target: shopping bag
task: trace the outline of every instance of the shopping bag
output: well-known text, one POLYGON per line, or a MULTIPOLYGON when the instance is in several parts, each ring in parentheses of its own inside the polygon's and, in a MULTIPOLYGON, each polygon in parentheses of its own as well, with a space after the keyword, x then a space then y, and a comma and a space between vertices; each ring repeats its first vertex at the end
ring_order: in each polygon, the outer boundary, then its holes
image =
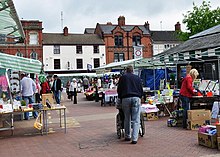
POLYGON ((36 119, 34 123, 34 128, 39 129, 37 130, 41 130, 43 125, 44 124, 40 123, 41 113, 39 113, 37 118, 36 119))

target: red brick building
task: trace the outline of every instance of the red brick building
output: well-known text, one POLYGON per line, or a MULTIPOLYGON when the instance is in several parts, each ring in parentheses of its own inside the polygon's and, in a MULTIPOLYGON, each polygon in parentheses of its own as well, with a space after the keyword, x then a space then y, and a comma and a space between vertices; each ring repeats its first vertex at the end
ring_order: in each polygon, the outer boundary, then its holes
POLYGON ((97 23, 96 27, 94 32, 100 36, 104 41, 106 46, 106 64, 113 62, 122 61, 132 59, 134 58, 133 52, 134 50, 133 46, 142 45, 143 49, 142 54, 143 54, 143 58, 149 58, 153 56, 152 43, 149 29, 149 25, 150 24, 146 23, 143 25, 126 25, 124 16, 120 16, 118 19, 118 24, 111 24, 113 23, 109 22, 106 24, 101 24, 97 23))
POLYGON ((27 58, 37 59, 41 61, 42 63, 43 59, 43 55, 42 38, 42 30, 43 30, 42 26, 42 22, 41 22, 37 20, 31 20, 29 21, 25 20, 21 20, 21 23, 24 31, 25 37, 24 43, 10 44, 6 44, 0 45, 0 52, 6 53, 7 54, 21 56, 27 58))

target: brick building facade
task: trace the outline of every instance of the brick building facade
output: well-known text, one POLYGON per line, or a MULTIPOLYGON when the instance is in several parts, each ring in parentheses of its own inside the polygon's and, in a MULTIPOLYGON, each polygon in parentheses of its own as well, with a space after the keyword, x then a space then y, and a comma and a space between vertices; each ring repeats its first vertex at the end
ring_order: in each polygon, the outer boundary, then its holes
POLYGON ((120 16, 118 19, 118 24, 111 24, 113 23, 109 22, 106 24, 101 24, 97 23, 94 33, 97 34, 104 40, 106 48, 106 64, 108 64, 112 62, 122 61, 132 59, 134 58, 133 52, 134 50, 133 46, 142 45, 143 49, 142 54, 143 54, 143 58, 148 58, 152 57, 153 54, 152 45, 151 39, 148 22, 143 25, 126 25, 124 16, 120 16))
POLYGON ((37 59, 41 61, 42 63, 43 59, 43 55, 42 38, 42 30, 43 30, 42 26, 42 22, 41 22, 37 20, 31 20, 29 21, 25 20, 21 20, 21 23, 24 31, 25 37, 24 43, 10 44, 4 44, 0 45, 0 52, 7 53, 5 54, 15 55, 27 58, 37 59))

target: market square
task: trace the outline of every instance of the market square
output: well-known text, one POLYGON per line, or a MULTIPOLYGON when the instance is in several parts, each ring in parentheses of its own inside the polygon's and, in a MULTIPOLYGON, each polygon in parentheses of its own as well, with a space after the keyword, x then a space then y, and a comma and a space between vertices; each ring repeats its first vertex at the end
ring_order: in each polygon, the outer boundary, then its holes
POLYGON ((195 2, 163 2, 138 0, 134 3, 128 3, 122 0, 123 7, 112 2, 107 3, 96 0, 92 2, 78 2, 78 7, 74 7, 75 1, 54 1, 54 8, 48 11, 52 4, 44 0, 34 1, 32 5, 25 0, 0 0, 0 135, 1 147, 0 156, 8 157, 17 156, 74 156, 78 157, 85 156, 132 156, 167 157, 215 157, 220 156, 220 87, 220 14, 219 1, 215 0, 211 2, 195 0, 195 2), (147 18, 141 15, 146 14, 147 18))

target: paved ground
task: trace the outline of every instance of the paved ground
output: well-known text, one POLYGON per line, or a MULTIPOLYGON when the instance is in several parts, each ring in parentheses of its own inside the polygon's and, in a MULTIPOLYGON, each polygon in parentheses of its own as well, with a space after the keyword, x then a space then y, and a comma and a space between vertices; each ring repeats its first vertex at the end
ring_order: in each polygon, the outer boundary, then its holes
POLYGON ((14 136, 10 136, 10 131, 6 131, 0 132, 0 157, 78 157, 135 157, 133 156, 140 157, 144 156, 151 157, 198 157, 202 156, 207 157, 220 157, 220 152, 216 149, 212 149, 201 146, 198 145, 197 138, 197 131, 184 130, 180 128, 173 128, 167 127, 166 123, 167 117, 163 117, 156 121, 145 121, 146 135, 139 138, 138 144, 133 145, 120 139, 117 139, 115 125, 115 115, 118 113, 114 106, 101 107, 100 102, 88 101, 85 98, 83 94, 78 94, 78 104, 73 104, 68 100, 63 100, 63 104, 67 105, 67 134, 64 134, 64 130, 59 128, 59 124, 58 113, 55 111, 49 113, 49 121, 50 133, 47 135, 41 136, 37 130, 33 128, 34 119, 27 121, 15 121, 15 127, 14 136))

